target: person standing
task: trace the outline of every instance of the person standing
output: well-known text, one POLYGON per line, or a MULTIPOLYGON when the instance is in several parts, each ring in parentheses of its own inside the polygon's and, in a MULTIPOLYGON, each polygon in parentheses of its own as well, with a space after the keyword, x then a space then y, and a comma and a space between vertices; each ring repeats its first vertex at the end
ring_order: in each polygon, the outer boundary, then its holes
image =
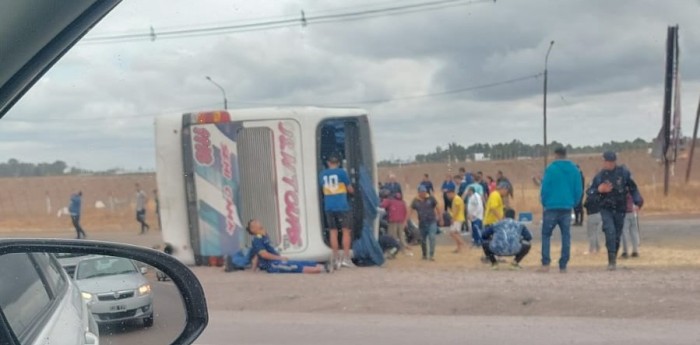
POLYGON ((631 252, 631 257, 635 258, 639 257, 639 252, 640 238, 637 215, 638 209, 633 200, 632 196, 628 193, 627 198, 627 202, 625 219, 624 223, 622 240, 623 250, 621 258, 626 259, 628 258, 628 244, 631 244, 632 254, 631 252))
POLYGON ((447 174, 445 179, 443 182, 441 187, 443 195, 444 206, 444 210, 445 212, 449 210, 450 206, 450 202, 447 196, 447 191, 450 189, 455 189, 456 187, 455 183, 452 176, 449 174, 447 174))
POLYGON ((404 229, 407 223, 407 206, 401 194, 397 193, 392 197, 390 196, 381 201, 380 207, 386 210, 387 214, 388 226, 387 230, 388 234, 396 239, 401 246, 402 252, 407 255, 412 256, 411 252, 406 250, 407 244, 404 238, 404 229))
MULTIPOLYGON (((466 192, 468 185, 464 176, 460 174, 461 175, 456 175, 452 178, 456 187, 456 195, 460 197, 464 203, 466 192)), ((468 232, 469 228, 468 224, 464 220, 461 223, 461 232, 468 232)), ((464 208, 464 214, 462 218, 466 220, 466 208, 464 208)), ((450 199, 450 203, 452 206, 452 199, 450 199)), ((462 167, 461 170, 465 170, 462 167)), ((449 214, 451 215, 451 211, 449 214)))
POLYGON ((390 192, 390 196, 392 196, 396 194, 402 194, 402 189, 400 184, 396 179, 396 175, 392 173, 389 176, 389 182, 385 183, 383 187, 385 189, 389 190, 390 192))
POLYGON ((482 234, 483 222, 484 208, 482 196, 475 192, 474 188, 471 186, 467 188, 467 209, 468 219, 471 223, 472 235, 472 244, 476 247, 482 245, 482 234))
POLYGON ((461 167, 459 169, 459 173, 463 176, 462 178, 464 182, 468 185, 473 183, 474 181, 473 175, 471 172, 467 172, 466 169, 467 168, 461 167))
MULTIPOLYGON (((452 252, 459 253, 465 244, 461 234, 463 225, 465 221, 465 204, 461 197, 457 195, 455 190, 452 189, 447 192, 448 200, 449 198, 451 203, 450 214, 452 222, 449 231, 450 237, 455 241, 457 248, 452 252)), ((466 185, 466 182, 462 183, 466 185)))
POLYGON ((69 212, 71 217, 72 223, 75 229, 76 233, 76 239, 86 238, 87 237, 85 232, 82 228, 80 224, 81 209, 82 199, 82 191, 79 191, 71 196, 70 201, 69 208, 69 212))
POLYGON ((514 192, 512 183, 511 182, 508 178, 504 176, 503 172, 499 170, 497 173, 497 179, 496 181, 498 185, 505 184, 508 186, 507 193, 502 194, 501 196, 504 202, 505 207, 510 207, 510 202, 513 197, 513 192, 514 192))
POLYGON ((489 185, 487 181, 485 181, 482 171, 478 171, 475 178, 478 183, 482 186, 483 194, 483 199, 484 203, 488 199, 488 195, 490 191, 489 185))
MULTIPOLYGON (((505 207, 502 195, 506 195, 509 187, 507 183, 503 183, 496 186, 490 193, 485 208, 483 224, 483 228, 484 232, 489 230, 493 226, 504 218, 505 207)), ((488 258, 485 256, 480 259, 484 263, 488 262, 488 258)), ((482 238, 483 240, 483 233, 482 238)))
POLYGON ((430 195, 434 195, 434 187, 432 182, 430 181, 429 174, 425 173, 423 177, 423 179, 420 184, 420 186, 424 186, 427 190, 430 195))
POLYGON ((136 190, 136 220, 141 224, 141 230, 140 234, 144 234, 151 228, 146 222, 146 207, 148 198, 145 192, 141 188, 138 182, 135 186, 136 190))
POLYGON ((570 230, 572 209, 577 205, 583 194, 583 186, 581 182, 580 173, 575 164, 566 158, 566 150, 562 147, 555 149, 555 160, 546 168, 542 181, 540 198, 544 210, 542 230, 542 266, 538 271, 543 272, 548 272, 551 261, 550 252, 550 243, 554 228, 558 226, 561 232, 561 239, 562 243, 559 267, 561 273, 565 273, 570 256, 571 236, 570 230))
POLYGON ((589 242, 589 247, 588 252, 583 254, 596 254, 600 251, 600 247, 598 239, 598 234, 601 229, 602 224, 602 220, 600 212, 600 208, 599 203, 596 196, 587 196, 584 205, 587 215, 587 234, 589 242))
POLYGON ((502 183, 497 186, 490 194, 486 204, 483 223, 485 229, 493 225, 504 218, 505 209, 502 196, 503 194, 507 194, 508 190, 508 184, 502 183))
POLYGON ((411 214, 416 213, 418 218, 419 228, 422 239, 421 243, 422 257, 423 260, 427 260, 434 261, 436 235, 438 230, 438 222, 442 215, 441 215, 437 200, 432 196, 427 193, 427 189, 423 186, 418 187, 418 195, 411 204, 411 214))
MULTIPOLYGON (((574 208, 575 219, 574 224, 576 226, 582 226, 583 224, 584 217, 583 210, 583 195, 582 193, 582 197, 574 208)), ((583 173, 579 165, 576 165, 577 168, 580 174, 581 180, 581 185, 585 187, 585 178, 583 173)))
POLYGON ((488 192, 489 194, 496 190, 497 188, 497 183, 493 178, 492 176, 487 176, 486 181, 487 179, 488 192))
POLYGON ((599 199, 600 210, 606 241, 606 247, 608 254, 608 270, 616 270, 617 259, 627 206, 627 194, 631 195, 633 204, 640 210, 644 202, 636 184, 627 168, 617 165, 617 156, 613 151, 608 151, 603 154, 603 169, 595 176, 587 193, 589 197, 593 196, 599 199))
POLYGON ((337 155, 331 155, 328 159, 327 164, 328 168, 322 171, 319 177, 319 182, 323 191, 324 209, 327 224, 329 228, 330 242, 333 253, 331 260, 333 269, 340 269, 340 267, 355 267, 350 258, 351 235, 350 222, 350 206, 348 200, 348 193, 353 194, 354 190, 347 173, 344 169, 340 168, 340 160, 337 155), (343 257, 339 256, 338 231, 342 232, 343 257))

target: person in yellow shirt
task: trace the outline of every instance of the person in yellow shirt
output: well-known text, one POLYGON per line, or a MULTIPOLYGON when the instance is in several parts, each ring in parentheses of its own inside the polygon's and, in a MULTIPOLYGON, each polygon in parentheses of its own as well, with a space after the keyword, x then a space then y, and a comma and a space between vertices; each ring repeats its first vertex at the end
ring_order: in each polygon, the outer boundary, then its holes
POLYGON ((450 237, 455 241, 457 248, 452 252, 459 253, 465 245, 465 243, 461 235, 461 230, 465 220, 465 205, 463 200, 457 195, 454 187, 448 187, 447 196, 451 203, 450 212, 452 223, 449 230, 450 237))
POLYGON ((495 224, 504 218, 505 206, 503 200, 502 195, 507 195, 510 188, 508 184, 504 183, 500 183, 494 191, 490 194, 486 205, 484 217, 484 227, 489 227, 495 224))

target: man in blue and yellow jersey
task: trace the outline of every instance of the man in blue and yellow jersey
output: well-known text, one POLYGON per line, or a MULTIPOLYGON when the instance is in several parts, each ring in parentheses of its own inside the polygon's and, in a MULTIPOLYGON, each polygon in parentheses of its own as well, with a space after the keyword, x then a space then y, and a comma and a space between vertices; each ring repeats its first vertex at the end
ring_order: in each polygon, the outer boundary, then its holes
POLYGON ((285 257, 280 255, 271 243, 265 229, 258 220, 252 219, 246 227, 246 231, 253 237, 251 250, 249 255, 251 260, 253 270, 258 270, 265 271, 269 273, 314 273, 329 272, 329 267, 312 261, 295 261, 289 260, 285 257))
POLYGON ((341 266, 350 267, 354 266, 350 259, 351 234, 350 223, 350 205, 348 201, 348 193, 354 193, 349 177, 346 171, 339 167, 340 163, 338 156, 334 154, 328 158, 328 168, 321 172, 319 178, 320 185, 323 191, 325 217, 330 233, 330 242, 333 253, 332 261, 334 269, 339 269, 341 266), (338 230, 342 230, 343 257, 338 257, 338 230))

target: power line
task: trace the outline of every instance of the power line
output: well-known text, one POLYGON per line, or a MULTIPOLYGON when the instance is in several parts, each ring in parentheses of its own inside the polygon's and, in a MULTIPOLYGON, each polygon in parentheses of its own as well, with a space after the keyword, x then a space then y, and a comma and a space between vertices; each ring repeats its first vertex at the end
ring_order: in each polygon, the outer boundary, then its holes
POLYGON ((302 25, 330 23, 371 18, 380 16, 393 15, 435 10, 459 6, 466 6, 480 3, 493 2, 493 0, 438 0, 434 1, 403 5, 389 6, 380 8, 330 14, 289 18, 283 18, 272 20, 241 24, 214 26, 199 28, 165 30, 160 32, 153 31, 129 34, 119 34, 105 35, 85 38, 81 42, 94 44, 131 42, 141 40, 151 40, 215 35, 232 33, 269 30, 302 25))
POLYGON ((538 73, 532 75, 524 76, 496 82, 489 83, 448 90, 439 92, 429 93, 416 95, 377 99, 346 102, 324 102, 320 103, 316 102, 310 102, 307 104, 274 103, 262 101, 233 101, 234 104, 253 105, 287 106, 292 106, 307 105, 311 104, 319 106, 346 106, 387 103, 410 100, 437 97, 491 88, 526 81, 532 79, 536 79, 543 75, 543 73, 538 73))

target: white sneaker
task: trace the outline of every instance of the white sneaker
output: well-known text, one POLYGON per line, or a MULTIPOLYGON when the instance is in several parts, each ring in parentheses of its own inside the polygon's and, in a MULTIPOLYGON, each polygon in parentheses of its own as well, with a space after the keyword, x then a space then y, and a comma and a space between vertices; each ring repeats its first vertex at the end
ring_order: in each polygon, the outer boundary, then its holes
POLYGON ((333 259, 333 266, 335 271, 340 270, 340 269, 342 265, 342 260, 337 258, 335 259, 333 259))
POLYGON ((343 267, 352 268, 357 267, 352 263, 353 262, 347 259, 343 259, 345 260, 342 260, 341 265, 343 267))

